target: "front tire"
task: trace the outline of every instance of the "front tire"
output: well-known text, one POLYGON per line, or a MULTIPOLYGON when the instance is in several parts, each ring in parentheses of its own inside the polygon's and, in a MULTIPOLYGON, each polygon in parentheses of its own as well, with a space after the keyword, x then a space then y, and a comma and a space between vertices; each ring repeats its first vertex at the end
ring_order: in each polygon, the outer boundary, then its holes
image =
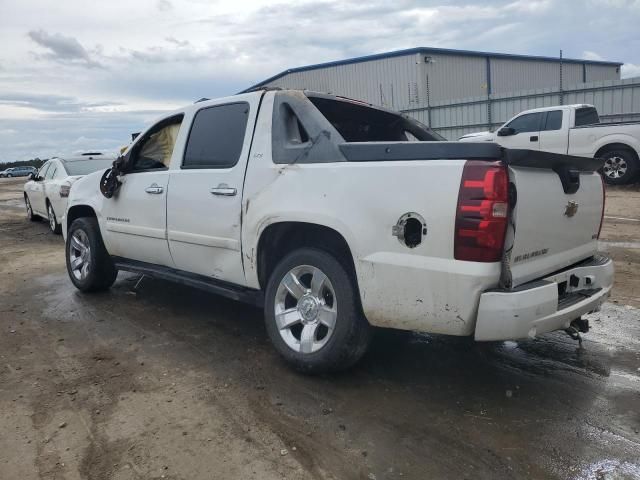
POLYGON ((602 171, 603 178, 606 183, 616 185, 621 185, 631 183, 637 176, 640 170, 640 164, 637 157, 631 151, 624 149, 616 149, 604 152, 601 157, 605 159, 602 171))
POLYGON ((47 202, 47 210, 49 226, 53 234, 60 234, 61 232, 61 226, 57 221, 57 219, 51 203, 47 202))
POLYGON ((266 288, 265 311, 266 327, 272 343, 285 360, 297 370, 306 373, 319 373, 343 370, 355 364, 366 351, 370 341, 371 329, 361 310, 358 291, 353 277, 332 254, 313 248, 302 248, 291 253, 279 262, 270 277, 266 288))
POLYGON ((101 236, 98 223, 95 218, 85 217, 74 220, 69 230, 65 247, 67 271, 72 282, 81 292, 92 292, 106 290, 115 282, 118 272, 114 265, 112 260, 105 247, 101 236))
POLYGON ((27 219, 31 221, 37 221, 41 218, 39 216, 34 214, 33 211, 30 201, 29 197, 25 194, 24 196, 26 211, 27 209, 27 219))

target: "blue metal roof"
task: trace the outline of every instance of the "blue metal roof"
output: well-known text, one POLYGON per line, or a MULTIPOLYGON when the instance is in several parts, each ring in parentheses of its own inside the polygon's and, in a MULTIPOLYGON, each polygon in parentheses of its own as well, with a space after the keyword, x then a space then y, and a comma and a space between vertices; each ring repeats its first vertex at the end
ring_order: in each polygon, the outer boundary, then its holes
MULTIPOLYGON (((530 61, 543 61, 560 62, 559 57, 536 56, 475 51, 440 48, 424 47, 413 48, 363 56, 342 60, 316 64, 288 69, 270 77, 238 93, 245 93, 291 73, 301 72, 330 67, 345 65, 401 56, 416 54, 435 54, 495 58, 530 61)), ((599 65, 620 66, 624 63, 620 62, 600 61, 592 60, 563 58, 562 63, 574 63, 599 65)))

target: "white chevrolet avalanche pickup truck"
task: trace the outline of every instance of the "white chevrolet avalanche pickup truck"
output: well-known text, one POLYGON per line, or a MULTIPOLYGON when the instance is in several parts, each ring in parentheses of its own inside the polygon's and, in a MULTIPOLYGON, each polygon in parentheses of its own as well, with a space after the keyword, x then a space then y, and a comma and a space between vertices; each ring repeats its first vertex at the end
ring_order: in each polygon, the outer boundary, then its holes
POLYGON ((596 109, 592 105, 579 104, 575 105, 558 106, 526 110, 513 117, 495 132, 477 132, 460 137, 461 142, 493 141, 507 148, 539 150, 591 158, 595 157, 604 159, 602 171, 605 181, 611 184, 626 184, 638 179, 640 172, 640 122, 612 123, 601 123, 596 109))
POLYGON ((203 101, 168 114, 140 135, 109 170, 86 176, 73 185, 63 223, 68 274, 74 285, 83 292, 109 289, 120 269, 166 279, 263 306, 268 334, 279 353, 296 368, 308 372, 338 370, 354 364, 366 350, 372 326, 460 336, 474 336, 477 341, 524 339, 563 328, 576 335, 588 326, 581 315, 597 310, 612 288, 613 261, 596 253, 605 200, 599 160, 525 150, 506 150, 494 143, 449 143, 410 117, 355 101, 324 94, 291 90, 263 90, 215 100, 203 101))

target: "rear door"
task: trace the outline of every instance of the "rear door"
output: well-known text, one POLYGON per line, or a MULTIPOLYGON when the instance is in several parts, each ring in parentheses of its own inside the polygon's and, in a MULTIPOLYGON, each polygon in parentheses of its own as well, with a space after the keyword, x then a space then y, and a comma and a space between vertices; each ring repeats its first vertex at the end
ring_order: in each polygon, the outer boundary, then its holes
MULTIPOLYGON (((601 220, 604 192, 600 175, 596 172, 584 171, 576 173, 574 179, 579 178, 579 186, 576 191, 566 193, 559 175, 550 168, 533 168, 510 165, 509 169, 510 181, 514 183, 517 191, 516 202, 512 216, 512 224, 508 230, 505 247, 510 254, 509 266, 513 287, 537 279, 590 257, 597 252, 597 239, 601 220)), ((540 159, 533 157, 534 163, 541 164, 549 159, 541 157, 547 153, 540 152, 540 159)), ((585 159, 577 159, 584 164, 585 159)), ((572 182, 574 189, 577 182, 572 182)))
POLYGON ((514 129, 515 133, 508 136, 497 136, 497 142, 506 148, 527 149, 535 150, 539 149, 539 135, 543 113, 539 112, 520 115, 504 126, 509 127, 514 129))
POLYGON ((539 150, 563 154, 567 154, 568 148, 569 114, 560 110, 553 110, 544 112, 541 125, 541 129, 539 133, 539 150))
POLYGON ((252 95, 238 96, 233 101, 204 107, 195 113, 179 169, 172 170, 170 179, 171 189, 168 199, 167 221, 169 245, 176 268, 237 284, 244 284, 245 280, 242 266, 241 243, 241 208, 243 183, 257 114, 261 96, 252 95))

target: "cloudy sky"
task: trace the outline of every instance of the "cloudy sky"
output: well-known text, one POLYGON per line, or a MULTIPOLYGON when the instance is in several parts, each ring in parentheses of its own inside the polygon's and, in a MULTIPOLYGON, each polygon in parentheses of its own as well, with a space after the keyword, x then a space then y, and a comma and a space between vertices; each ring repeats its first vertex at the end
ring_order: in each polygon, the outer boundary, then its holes
POLYGON ((249 0, 116 0, 104 1, 0 0, 0 162, 63 155, 88 150, 112 150, 127 143, 130 132, 139 131, 162 111, 172 109, 201 98, 230 95, 286 68, 417 46, 423 46, 556 56, 561 47, 566 57, 624 61, 623 76, 640 76, 640 0, 462 0, 458 1, 362 0, 259 1, 249 0))

